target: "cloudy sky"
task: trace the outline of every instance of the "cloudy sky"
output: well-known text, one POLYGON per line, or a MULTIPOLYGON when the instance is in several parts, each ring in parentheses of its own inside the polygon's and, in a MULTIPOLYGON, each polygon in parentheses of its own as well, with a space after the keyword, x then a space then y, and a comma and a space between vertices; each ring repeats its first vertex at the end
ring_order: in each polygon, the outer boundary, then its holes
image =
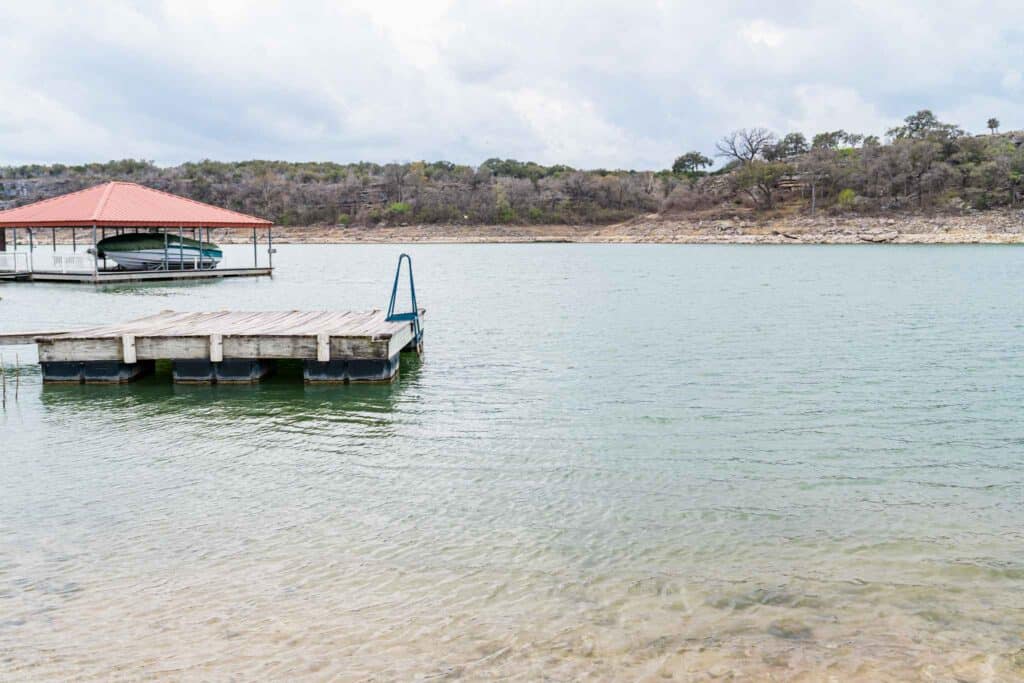
POLYGON ((837 129, 879 134, 915 109, 928 108, 971 131, 983 131, 988 117, 997 116, 1006 128, 1024 128, 1024 2, 851 1, 799 3, 637 0, 602 1, 364 0, 267 2, 242 0, 123 2, 30 0, 0 3, 0 165, 34 162, 81 162, 133 157, 168 165, 201 158, 365 161, 445 160, 474 164, 494 155, 584 167, 665 168, 678 153, 692 149, 711 154, 715 138, 736 127, 764 125, 779 132, 837 129))

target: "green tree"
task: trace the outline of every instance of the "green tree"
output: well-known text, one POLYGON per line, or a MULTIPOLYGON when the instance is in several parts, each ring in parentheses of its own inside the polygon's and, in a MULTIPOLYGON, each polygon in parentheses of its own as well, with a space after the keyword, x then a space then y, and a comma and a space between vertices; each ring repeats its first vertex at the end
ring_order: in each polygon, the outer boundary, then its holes
POLYGON ((844 130, 840 129, 841 130, 823 132, 815 135, 812 141, 812 148, 817 149, 826 149, 833 150, 838 149, 845 139, 846 133, 844 130))
POLYGON ((987 120, 987 126, 990 130, 993 135, 997 133, 1000 126, 1000 123, 998 119, 993 117, 987 120))
POLYGON ((911 183, 915 190, 918 197, 918 207, 923 209, 928 191, 935 188, 946 176, 948 165, 942 163, 942 146, 937 142, 930 140, 909 140, 899 144, 911 183))
POLYGON ((703 174, 703 168, 711 166, 713 162, 711 159, 696 151, 691 151, 676 158, 672 166, 672 172, 678 175, 683 175, 693 177, 703 174))
POLYGON ((739 167, 732 174, 731 179, 736 189, 747 194, 758 208, 769 209, 773 207, 773 194, 779 180, 792 171, 788 164, 776 161, 772 162, 756 159, 739 167))
POLYGON ((805 136, 799 132, 794 132, 786 135, 775 144, 767 147, 762 154, 766 160, 771 161, 785 160, 805 154, 810 150, 805 136))
POLYGON ((514 221, 516 217, 515 212, 510 202, 505 188, 500 185, 495 186, 495 208, 496 218, 499 223, 510 223, 514 221))
POLYGON ((904 118, 904 125, 888 129, 887 134, 895 140, 910 139, 933 139, 941 141, 959 137, 964 135, 963 129, 956 125, 941 122, 930 110, 924 109, 904 118))

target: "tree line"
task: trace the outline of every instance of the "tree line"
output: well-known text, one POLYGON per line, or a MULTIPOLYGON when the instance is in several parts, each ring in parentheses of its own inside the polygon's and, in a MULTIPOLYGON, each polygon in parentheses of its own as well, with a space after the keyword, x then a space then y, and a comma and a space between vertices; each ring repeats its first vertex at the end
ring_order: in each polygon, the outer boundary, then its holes
POLYGON ((366 162, 351 163, 262 161, 222 162, 207 160, 168 167, 133 159, 81 165, 31 165, 0 167, 0 206, 21 204, 115 179, 132 181, 202 201, 269 218, 281 225, 343 224, 368 226, 409 223, 610 223, 653 212, 771 211, 781 204, 809 213, 828 212, 956 211, 1020 205, 1024 188, 1024 133, 999 134, 999 121, 990 118, 988 135, 972 135, 922 109, 885 133, 885 139, 840 130, 820 132, 809 139, 797 131, 779 136, 765 128, 740 129, 722 137, 714 146, 719 165, 698 150, 679 155, 669 169, 654 171, 589 169, 494 158, 473 166, 442 161, 381 164, 366 162))
POLYGON ((128 160, 78 166, 36 165, 0 168, 0 200, 21 204, 114 179, 131 181, 205 202, 264 217, 282 225, 349 224, 367 225, 409 223, 606 223, 624 220, 639 213, 656 211, 671 187, 652 172, 591 170, 583 171, 560 165, 549 166, 507 159, 490 159, 475 167, 442 161, 381 164, 363 162, 355 163, 262 161, 224 162, 206 160, 163 169, 147 161, 128 160))
POLYGON ((907 116, 900 125, 887 130, 885 139, 839 130, 817 133, 810 141, 799 131, 780 136, 764 128, 740 129, 725 136, 716 143, 716 155, 725 160, 724 166, 711 175, 703 170, 713 162, 695 151, 678 157, 672 171, 685 174, 692 182, 675 189, 663 208, 684 209, 708 208, 728 203, 748 205, 754 209, 771 210, 781 199, 811 213, 824 209, 834 212, 957 211, 1019 206, 1024 194, 1024 133, 999 134, 1000 122, 995 117, 987 121, 988 135, 971 135, 958 125, 942 122, 928 109, 907 116))

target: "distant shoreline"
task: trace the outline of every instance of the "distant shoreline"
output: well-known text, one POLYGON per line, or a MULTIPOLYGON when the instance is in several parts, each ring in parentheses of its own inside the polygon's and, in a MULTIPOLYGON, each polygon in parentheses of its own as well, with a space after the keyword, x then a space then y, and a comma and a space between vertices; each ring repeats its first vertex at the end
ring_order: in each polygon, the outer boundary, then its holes
MULTIPOLYGON (((610 225, 475 225, 450 224, 364 227, 322 226, 274 227, 274 241, 283 244, 436 243, 606 243, 730 244, 1024 244, 1024 210, 1001 210, 962 215, 864 217, 798 216, 763 218, 744 216, 726 218, 645 216, 627 222, 610 225)), ((215 239, 228 244, 246 242, 245 232, 223 233, 218 231, 215 239)))
MULTIPOLYGON (((509 244, 544 243, 656 244, 1024 244, 1024 210, 1003 209, 959 215, 819 216, 795 215, 766 217, 758 214, 669 216, 650 214, 625 222, 607 225, 528 225, 416 224, 406 225, 273 227, 274 244, 509 244)), ((213 229, 209 234, 216 244, 252 244, 249 230, 213 229)), ((36 228, 36 248, 43 248, 52 242, 49 228, 36 228)), ((71 244, 70 231, 60 230, 57 235, 58 244, 71 244)), ((84 228, 79 231, 79 243, 89 239, 84 228)), ((258 231, 258 241, 265 244, 266 234, 258 231)), ((24 244, 24 229, 20 229, 19 243, 24 244)), ((8 229, 8 243, 13 238, 8 229)))

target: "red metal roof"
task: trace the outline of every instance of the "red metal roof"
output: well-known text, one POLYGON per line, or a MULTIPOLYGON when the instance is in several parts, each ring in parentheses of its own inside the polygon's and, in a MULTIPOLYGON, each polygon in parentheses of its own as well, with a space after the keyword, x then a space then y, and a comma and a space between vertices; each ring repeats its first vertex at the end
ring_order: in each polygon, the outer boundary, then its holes
POLYGON ((129 182, 115 181, 0 212, 0 227, 80 227, 84 226, 131 227, 139 226, 158 227, 264 227, 272 225, 270 221, 206 204, 129 182))

